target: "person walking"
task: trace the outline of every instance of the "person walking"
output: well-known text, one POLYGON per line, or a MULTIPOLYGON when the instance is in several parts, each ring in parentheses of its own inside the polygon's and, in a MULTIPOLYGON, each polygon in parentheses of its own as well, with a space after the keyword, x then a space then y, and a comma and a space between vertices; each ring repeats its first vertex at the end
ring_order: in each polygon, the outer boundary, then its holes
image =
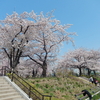
POLYGON ((94 82, 93 77, 90 77, 89 81, 92 83, 94 82))
POLYGON ((95 85, 96 87, 98 82, 97 79, 93 77, 93 82, 95 85))

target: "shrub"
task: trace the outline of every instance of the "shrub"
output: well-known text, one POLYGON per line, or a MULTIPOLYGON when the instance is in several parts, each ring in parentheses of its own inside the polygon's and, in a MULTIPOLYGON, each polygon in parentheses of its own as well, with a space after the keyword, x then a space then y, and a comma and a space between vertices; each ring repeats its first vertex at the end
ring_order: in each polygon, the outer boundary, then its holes
POLYGON ((49 84, 45 84, 45 87, 48 88, 50 87, 49 84))

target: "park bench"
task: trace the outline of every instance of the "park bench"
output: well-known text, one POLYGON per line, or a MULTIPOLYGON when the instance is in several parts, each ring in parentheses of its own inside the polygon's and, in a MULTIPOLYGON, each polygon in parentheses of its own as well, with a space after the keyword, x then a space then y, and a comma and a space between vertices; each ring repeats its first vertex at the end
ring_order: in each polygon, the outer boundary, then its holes
MULTIPOLYGON (((96 96, 96 93, 100 92, 100 86, 95 86, 97 87, 91 88, 92 89, 88 90, 89 92, 92 96, 92 98, 95 94, 96 96)), ((79 100, 84 100, 88 98, 87 94, 86 96, 83 96, 83 93, 81 92, 77 94, 75 94, 75 97, 79 100)))

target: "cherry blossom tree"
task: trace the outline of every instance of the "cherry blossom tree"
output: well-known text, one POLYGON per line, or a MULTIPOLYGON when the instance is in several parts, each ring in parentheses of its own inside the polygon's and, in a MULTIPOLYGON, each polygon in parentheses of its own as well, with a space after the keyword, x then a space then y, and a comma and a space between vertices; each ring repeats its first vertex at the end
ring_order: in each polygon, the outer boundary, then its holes
POLYGON ((78 48, 80 49, 77 49, 73 51, 71 51, 67 53, 66 54, 63 58, 63 60, 62 58, 59 62, 59 66, 61 67, 65 67, 70 68, 70 67, 74 68, 78 68, 79 70, 79 74, 81 77, 82 73, 82 70, 83 68, 86 69, 84 68, 88 69, 88 72, 89 76, 92 70, 94 71, 98 69, 100 69, 99 65, 100 63, 100 51, 96 50, 87 50, 83 48, 78 48))
POLYGON ((24 18, 28 18, 28 15, 25 11, 23 14, 19 15, 16 13, 11 14, 13 15, 8 15, 5 19, 5 20, 0 21, 1 25, 0 26, 0 47, 2 50, 3 51, 4 51, 9 59, 11 68, 15 68, 19 62, 21 56, 25 47, 28 42, 28 38, 27 40, 28 37, 26 35, 27 32, 28 34, 29 28, 30 27, 34 26, 34 23, 33 22, 26 19, 24 18))
POLYGON ((65 62, 65 66, 67 67, 78 68, 79 70, 79 75, 83 74, 82 73, 81 69, 84 67, 85 69, 86 65, 85 67, 86 63, 85 59, 86 57, 86 50, 82 48, 78 48, 80 49, 77 49, 73 51, 68 52, 64 57, 64 61, 62 62, 65 62))
POLYGON ((43 69, 42 75, 45 76, 46 76, 47 68, 50 63, 54 61, 57 53, 59 49, 59 45, 64 41, 68 42, 69 41, 73 42, 73 40, 70 35, 75 35, 75 33, 69 33, 65 30, 67 29, 71 26, 70 24, 66 25, 61 25, 59 20, 55 19, 53 19, 53 17, 51 13, 46 16, 43 15, 43 13, 40 13, 40 15, 36 15, 33 10, 32 12, 28 13, 29 12, 25 12, 21 14, 19 14, 15 12, 11 15, 9 15, 4 19, 6 20, 1 20, 0 31, 0 47, 6 54, 9 59, 11 68, 15 68, 18 64, 20 60, 20 57, 24 57, 26 56, 28 57, 37 64, 43 69))
POLYGON ((97 73, 94 71, 98 71, 96 70, 100 71, 100 66, 99 68, 100 64, 100 51, 98 50, 90 50, 88 54, 88 58, 87 56, 88 62, 87 63, 89 75, 90 74, 92 70, 93 71, 95 75, 97 73))
POLYGON ((49 64, 52 64, 50 63, 54 62, 55 58, 57 55, 59 49, 59 45, 64 41, 70 41, 73 39, 69 38, 69 34, 70 36, 71 34, 66 32, 65 29, 69 27, 71 25, 67 25, 65 26, 59 25, 59 21, 54 19, 55 20, 51 20, 47 18, 43 19, 45 18, 43 17, 40 19, 46 24, 43 26, 41 26, 38 32, 39 33, 37 37, 34 38, 36 39, 32 42, 36 43, 35 47, 34 47, 28 51, 30 52, 28 53, 27 53, 29 58, 41 66, 42 70, 43 68, 42 76, 46 76, 47 69, 49 64), (52 23, 54 24, 51 24, 52 23))
POLYGON ((16 68, 15 68, 18 75, 22 76, 23 77, 36 77, 39 76, 37 77, 41 76, 41 74, 40 67, 35 63, 31 60, 29 59, 25 59, 21 58, 20 61, 20 62, 16 68))

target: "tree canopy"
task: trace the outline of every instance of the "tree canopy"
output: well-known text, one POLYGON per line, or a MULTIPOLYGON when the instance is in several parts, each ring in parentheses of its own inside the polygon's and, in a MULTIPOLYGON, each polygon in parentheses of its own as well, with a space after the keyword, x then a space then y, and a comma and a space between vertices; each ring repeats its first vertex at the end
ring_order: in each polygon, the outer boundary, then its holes
POLYGON ((92 70, 97 71, 95 70, 100 70, 100 66, 99 68, 100 64, 100 51, 98 50, 89 50, 82 48, 80 48, 69 52, 64 55, 62 59, 59 60, 58 66, 64 68, 78 68, 79 70, 79 74, 80 76, 82 74, 81 69, 83 68, 87 68, 90 72, 92 70))
POLYGON ((5 52, 7 56, 9 59, 11 68, 15 68, 18 64, 20 61, 20 57, 28 57, 37 64, 43 69, 42 75, 45 76, 46 76, 46 72, 48 65, 54 61, 57 53, 59 49, 59 45, 64 41, 68 42, 69 41, 73 42, 73 40, 71 37, 71 35, 75 35, 75 33, 70 33, 66 31, 71 25, 72 24, 62 25, 61 25, 60 21, 56 19, 53 19, 52 13, 50 13, 45 16, 41 13, 38 15, 33 11, 29 13, 28 12, 24 12, 21 14, 19 14, 15 12, 11 15, 7 15, 7 17, 3 20, 0 21, 0 49, 4 52, 5 52))

